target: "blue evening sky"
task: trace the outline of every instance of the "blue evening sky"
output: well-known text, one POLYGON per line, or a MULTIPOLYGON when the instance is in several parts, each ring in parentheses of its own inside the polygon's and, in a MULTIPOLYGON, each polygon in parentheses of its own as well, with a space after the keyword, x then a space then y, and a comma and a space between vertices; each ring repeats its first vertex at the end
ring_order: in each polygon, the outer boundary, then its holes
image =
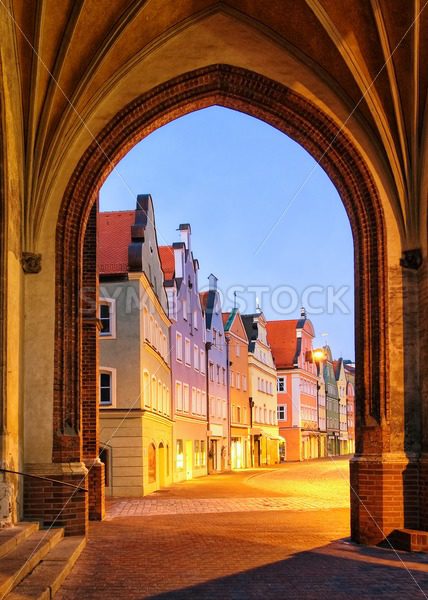
POLYGON ((348 218, 337 192, 328 177, 303 148, 282 133, 256 119, 228 109, 213 107, 189 114, 155 131, 132 149, 107 179, 100 192, 100 207, 102 211, 134 209, 137 193, 151 193, 154 203, 158 241, 161 246, 179 240, 178 224, 189 222, 192 228, 192 249, 200 264, 199 285, 203 289, 211 272, 219 278, 219 287, 224 295, 224 311, 233 307, 233 291, 237 289, 237 301, 242 312, 254 312, 257 300, 268 319, 298 318, 303 303, 315 327, 316 336, 315 345, 323 345, 325 332, 334 355, 354 359, 353 244, 348 218))

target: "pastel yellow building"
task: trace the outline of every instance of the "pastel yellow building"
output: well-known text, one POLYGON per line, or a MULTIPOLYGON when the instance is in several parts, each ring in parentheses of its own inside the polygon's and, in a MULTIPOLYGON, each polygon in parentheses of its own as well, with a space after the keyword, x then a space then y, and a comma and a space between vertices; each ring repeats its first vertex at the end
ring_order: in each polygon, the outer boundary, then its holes
POLYGON ((167 315, 167 303, 155 232, 152 201, 150 195, 138 196, 136 210, 110 213, 100 213, 99 219, 100 318, 101 322, 100 341, 100 431, 101 457, 106 466, 106 492, 115 496, 138 496, 145 495, 170 484, 172 480, 172 439, 171 378, 169 356, 169 319, 167 315))
POLYGON ((277 376, 275 367, 267 337, 266 321, 262 311, 254 314, 243 315, 242 319, 249 342, 248 349, 248 368, 250 405, 252 413, 251 426, 252 461, 253 466, 267 465, 279 463, 279 444, 283 441, 279 434, 277 419, 277 389, 276 384, 277 376))

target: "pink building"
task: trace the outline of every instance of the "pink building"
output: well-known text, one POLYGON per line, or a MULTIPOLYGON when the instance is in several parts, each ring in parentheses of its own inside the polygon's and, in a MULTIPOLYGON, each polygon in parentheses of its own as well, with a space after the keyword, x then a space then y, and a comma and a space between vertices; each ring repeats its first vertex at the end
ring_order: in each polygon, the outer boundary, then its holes
POLYGON ((273 321, 267 323, 268 338, 276 366, 277 372, 277 389, 278 405, 277 412, 280 435, 286 440, 285 449, 285 460, 302 460, 319 457, 322 452, 319 429, 318 399, 318 381, 316 364, 312 360, 312 344, 314 336, 314 329, 311 321, 307 319, 303 308, 301 319, 273 321))

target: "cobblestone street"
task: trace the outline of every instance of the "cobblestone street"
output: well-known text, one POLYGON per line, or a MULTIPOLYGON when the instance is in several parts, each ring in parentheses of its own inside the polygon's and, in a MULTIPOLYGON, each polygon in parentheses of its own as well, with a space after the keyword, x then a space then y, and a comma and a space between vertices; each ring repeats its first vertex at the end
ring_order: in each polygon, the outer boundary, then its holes
POLYGON ((267 598, 316 599, 428 598, 428 563, 425 556, 394 552, 390 550, 360 547, 349 543, 349 497, 347 460, 329 460, 284 465, 274 469, 217 475, 177 484, 171 488, 142 499, 114 499, 109 502, 107 521, 92 524, 88 545, 57 597, 63 600, 110 598, 221 599, 267 598))

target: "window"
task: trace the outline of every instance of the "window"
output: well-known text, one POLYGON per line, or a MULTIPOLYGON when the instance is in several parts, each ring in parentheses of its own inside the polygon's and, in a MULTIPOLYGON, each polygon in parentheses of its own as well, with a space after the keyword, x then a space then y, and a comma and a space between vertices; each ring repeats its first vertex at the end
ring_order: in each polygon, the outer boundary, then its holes
POLYGON ((236 345, 235 352, 237 357, 241 356, 240 355, 240 345, 238 342, 236 345))
POLYGON ((277 380, 277 391, 280 392, 285 392, 286 390, 285 377, 278 377, 277 380))
POLYGON ((176 402, 176 406, 177 410, 182 411, 183 407, 182 385, 181 381, 176 381, 175 388, 175 392, 176 396, 175 400, 176 402))
POLYGON ((183 384, 183 409, 185 412, 189 412, 189 385, 187 384, 183 384))
POLYGON ((282 421, 287 420, 287 406, 285 405, 278 405, 277 408, 277 419, 282 421))
POLYGON ((100 381, 99 402, 101 406, 115 406, 115 369, 110 369, 102 368, 100 370, 99 383, 100 381))
POLYGON ((218 365, 216 365, 216 377, 217 375, 216 379, 217 383, 220 383, 220 366, 218 365))
POLYGON ((192 413, 195 414, 197 413, 197 401, 196 388, 194 387, 192 387, 192 413))
POLYGON ((185 364, 188 366, 192 365, 191 364, 191 344, 189 339, 187 338, 185 338, 185 364))
POLYGON ((236 408, 236 419, 237 423, 241 423, 241 407, 238 405, 236 408))
POLYGON ((197 345, 195 343, 194 348, 194 368, 195 370, 199 370, 199 349, 197 345))
POLYGON ((177 302, 176 291, 174 290, 167 290, 168 312, 169 317, 174 319, 177 320, 177 302))
POLYGON ((200 359, 199 363, 200 369, 201 374, 205 374, 205 351, 201 349, 200 352, 200 359))
POLYGON ((163 395, 163 386, 161 381, 159 379, 158 381, 158 392, 157 396, 158 402, 157 410, 160 412, 164 411, 163 410, 163 402, 164 404, 163 395))
POLYGON ((193 325, 195 329, 198 329, 198 316, 196 308, 193 312, 193 325))
POLYGON ((195 466, 199 466, 200 464, 200 442, 199 440, 195 440, 194 443, 194 462, 195 466))
POLYGON ((178 332, 176 332, 176 360, 182 362, 183 358, 183 351, 182 338, 182 334, 178 332))
POLYGON ((213 329, 213 345, 216 346, 217 344, 217 333, 216 329, 213 329))
POLYGON ((203 467, 206 463, 206 444, 205 440, 201 440, 200 443, 200 448, 201 464, 203 467))
POLYGON ((236 388, 239 389, 240 389, 241 384, 241 380, 240 373, 236 373, 236 388))
POLYGON ((100 334, 103 337, 116 338, 116 302, 114 299, 104 298, 100 301, 99 308, 99 317, 101 325, 101 329, 100 334))
POLYGON ((247 391, 247 378, 244 374, 242 377, 242 387, 243 391, 247 391))
POLYGON ((185 298, 183 298, 182 305, 182 313, 183 319, 187 321, 188 317, 187 310, 187 299, 185 298))
POLYGON ((222 371, 222 384, 225 385, 226 383, 226 370, 223 366, 222 371))
POLYGON ((201 415, 202 413, 202 401, 201 390, 199 389, 197 389, 197 414, 201 415))
POLYGON ((143 388, 144 404, 146 407, 150 407, 150 377, 148 371, 145 370, 143 376, 143 388))
POLYGON ((209 365, 209 377, 210 381, 214 381, 214 366, 212 362, 210 360, 209 365))
POLYGON ((143 316, 144 336, 147 341, 149 338, 149 315, 148 310, 146 306, 144 306, 143 311, 143 316))
POLYGON ((157 410, 158 407, 157 402, 157 384, 156 379, 153 375, 152 379, 151 392, 152 409, 157 410))
POLYGON ((206 399, 206 392, 204 391, 202 391, 202 399, 201 414, 204 416, 206 416, 207 412, 206 399))
POLYGON ((234 387, 234 377, 235 375, 233 371, 231 369, 230 374, 230 386, 233 387, 234 387))
POLYGON ((183 440, 181 439, 177 439, 176 442, 176 469, 181 471, 184 467, 184 459, 183 444, 183 440))

